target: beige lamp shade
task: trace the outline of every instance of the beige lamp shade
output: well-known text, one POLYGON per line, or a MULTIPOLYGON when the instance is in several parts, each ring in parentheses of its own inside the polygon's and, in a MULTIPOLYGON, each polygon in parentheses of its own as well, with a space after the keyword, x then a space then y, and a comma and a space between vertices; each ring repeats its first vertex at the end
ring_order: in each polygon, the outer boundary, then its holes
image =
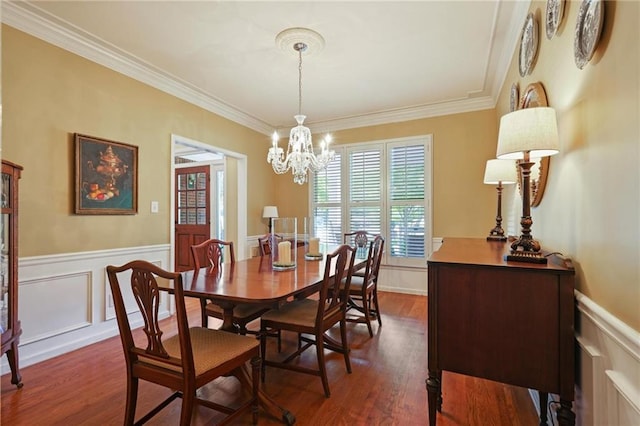
POLYGON ((277 206, 264 206, 263 210, 263 214, 262 217, 265 218, 278 218, 278 213, 277 206))
POLYGON ((534 158, 550 156, 558 153, 559 149, 556 114, 554 109, 549 107, 538 107, 518 110, 501 116, 497 152, 497 159, 525 159, 525 152, 529 152, 529 158, 534 158))
POLYGON ((484 180, 484 184, 513 184, 517 182, 516 164, 514 160, 509 160, 493 159, 487 161, 485 169, 484 180))

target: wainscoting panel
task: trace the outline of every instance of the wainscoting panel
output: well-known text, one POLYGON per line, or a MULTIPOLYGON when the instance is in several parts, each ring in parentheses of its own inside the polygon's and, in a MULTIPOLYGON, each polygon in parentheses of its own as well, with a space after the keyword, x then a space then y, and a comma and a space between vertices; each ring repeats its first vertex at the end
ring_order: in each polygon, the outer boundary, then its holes
POLYGON ((576 329, 576 337, 578 348, 576 352, 578 369, 576 380, 576 396, 575 409, 577 417, 576 424, 584 426, 635 426, 640 425, 640 334, 613 316, 586 296, 576 291, 577 314, 576 329))
MULTIPOLYGON (((19 315, 23 330, 18 351, 20 367, 25 367, 116 335, 118 330, 109 293, 105 267, 110 264, 119 265, 135 259, 147 260, 169 270, 174 269, 170 263, 170 245, 159 245, 34 257, 20 258, 18 275, 19 315)), ((171 313, 171 300, 164 298, 159 314, 162 319, 171 313)), ((6 356, 1 358, 0 365, 1 374, 9 373, 9 369, 6 356)), ((140 316, 135 314, 131 316, 132 325, 143 325, 140 316)), ((129 307, 133 312, 138 309, 129 307)))
POLYGON ((92 306, 91 302, 92 294, 92 276, 91 271, 81 271, 73 274, 60 275, 31 280, 21 281, 19 288, 19 306, 18 311, 23 333, 19 340, 22 345, 27 345, 33 342, 49 338, 92 325, 92 306))

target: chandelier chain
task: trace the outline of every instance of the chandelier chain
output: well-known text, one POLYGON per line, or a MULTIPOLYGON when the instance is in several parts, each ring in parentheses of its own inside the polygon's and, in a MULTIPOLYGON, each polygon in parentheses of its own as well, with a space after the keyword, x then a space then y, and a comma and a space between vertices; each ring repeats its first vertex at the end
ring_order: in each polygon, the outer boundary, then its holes
POLYGON ((298 50, 299 56, 299 63, 298 67, 299 75, 299 82, 298 86, 299 90, 299 103, 298 114, 302 114, 302 107, 301 109, 302 101, 302 51, 305 50, 306 46, 302 45, 304 46, 300 46, 295 50, 298 50))

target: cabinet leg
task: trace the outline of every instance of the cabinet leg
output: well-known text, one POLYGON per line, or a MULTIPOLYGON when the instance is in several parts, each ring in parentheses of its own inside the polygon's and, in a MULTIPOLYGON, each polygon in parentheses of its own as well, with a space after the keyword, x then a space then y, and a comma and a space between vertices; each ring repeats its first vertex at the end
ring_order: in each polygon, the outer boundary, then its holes
POLYGON ((545 426, 549 423, 547 423, 548 418, 547 413, 547 409, 548 393, 542 392, 539 391, 538 394, 539 398, 540 412, 540 426, 545 426))
POLYGON ((428 403, 429 425, 434 426, 436 425, 436 410, 441 411, 442 407, 441 384, 441 373, 435 372, 436 373, 429 372, 429 376, 426 382, 426 386, 428 393, 428 403))
POLYGON ((17 388, 21 388, 23 385, 20 373, 19 374, 18 353, 18 344, 14 341, 11 345, 9 351, 8 349, 6 353, 11 372, 11 383, 17 386, 17 388))
POLYGON ((557 411, 557 421, 560 426, 575 426, 575 415, 572 410, 572 405, 571 401, 560 399, 560 406, 557 411))

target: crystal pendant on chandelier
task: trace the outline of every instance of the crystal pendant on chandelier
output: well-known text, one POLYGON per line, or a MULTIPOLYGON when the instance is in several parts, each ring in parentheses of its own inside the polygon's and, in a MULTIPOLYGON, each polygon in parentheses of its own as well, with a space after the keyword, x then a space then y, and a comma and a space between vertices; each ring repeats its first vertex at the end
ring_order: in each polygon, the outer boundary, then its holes
MULTIPOLYGON (((300 40, 292 44, 299 56, 299 109, 298 114, 294 116, 298 126, 291 128, 286 156, 282 148, 278 146, 278 137, 277 132, 273 132, 272 145, 268 152, 267 162, 272 164, 273 170, 279 175, 291 170, 294 177, 294 182, 300 184, 307 182, 309 169, 316 172, 325 168, 335 155, 335 151, 327 149, 331 138, 328 134, 321 143, 321 151, 317 156, 313 151, 311 131, 303 124, 306 116, 301 114, 302 96, 301 92, 302 82, 302 52, 306 50, 308 45, 300 40)), ((286 39, 288 32, 294 31, 296 36, 307 31, 311 32, 316 39, 322 36, 310 30, 296 28, 281 32, 275 40, 286 39)))

